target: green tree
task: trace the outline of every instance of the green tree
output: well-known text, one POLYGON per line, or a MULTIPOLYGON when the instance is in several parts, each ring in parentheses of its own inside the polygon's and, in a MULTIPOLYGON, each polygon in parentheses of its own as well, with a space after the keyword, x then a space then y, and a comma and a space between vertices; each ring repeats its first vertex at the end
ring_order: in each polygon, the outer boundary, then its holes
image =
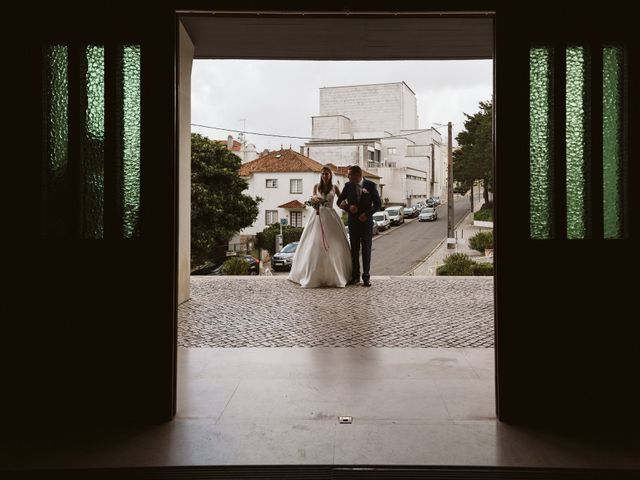
POLYGON ((480 110, 472 115, 465 114, 467 119, 464 124, 465 129, 455 137, 460 148, 453 153, 453 168, 454 180, 458 182, 465 187, 471 188, 476 180, 482 180, 484 187, 484 202, 489 202, 489 193, 493 181, 492 150, 492 105, 490 101, 479 102, 480 110))
POLYGON ((199 134, 191 134, 191 181, 191 266, 195 268, 208 262, 217 262, 224 258, 229 239, 239 231, 253 224, 259 213, 258 205, 262 198, 254 198, 241 193, 248 187, 248 183, 238 175, 241 163, 239 158, 227 150, 225 143, 215 142, 199 134))

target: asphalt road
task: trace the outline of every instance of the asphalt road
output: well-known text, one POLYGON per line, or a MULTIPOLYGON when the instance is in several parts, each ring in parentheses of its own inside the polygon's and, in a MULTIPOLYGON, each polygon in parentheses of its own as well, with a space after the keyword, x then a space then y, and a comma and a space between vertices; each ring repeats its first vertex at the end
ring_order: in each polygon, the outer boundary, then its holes
MULTIPOLYGON (((405 220, 404 224, 390 229, 373 238, 371 275, 403 275, 425 259, 425 257, 447 236, 447 207, 445 203, 437 208, 438 218, 435 222, 419 222, 417 218, 405 220)), ((470 210, 468 197, 456 197, 454 204, 454 225, 464 217, 470 210)))

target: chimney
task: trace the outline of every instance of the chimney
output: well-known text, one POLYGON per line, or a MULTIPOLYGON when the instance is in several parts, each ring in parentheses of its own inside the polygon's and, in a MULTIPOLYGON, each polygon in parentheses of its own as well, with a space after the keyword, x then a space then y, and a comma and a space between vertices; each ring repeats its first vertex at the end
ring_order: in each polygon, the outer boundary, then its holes
POLYGON ((232 135, 228 135, 227 140, 227 146, 228 150, 232 150, 233 146, 233 139, 232 135))
POLYGON ((299 151, 300 149, 300 154, 304 155, 304 146, 300 146, 299 151))

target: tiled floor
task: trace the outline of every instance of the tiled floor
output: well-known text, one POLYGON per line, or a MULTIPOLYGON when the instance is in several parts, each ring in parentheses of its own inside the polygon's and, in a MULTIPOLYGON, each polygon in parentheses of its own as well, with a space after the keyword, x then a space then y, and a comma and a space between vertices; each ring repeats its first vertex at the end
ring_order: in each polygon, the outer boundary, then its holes
POLYGON ((60 444, 54 432, 38 432, 31 445, 25 445, 4 464, 19 467, 114 467, 119 466, 341 464, 441 465, 601 468, 640 468, 639 446, 613 438, 602 438, 592 441, 508 426, 495 420, 493 364, 494 349, 331 348, 179 348, 178 414, 173 422, 95 438, 75 438, 73 444, 60 444), (353 424, 338 424, 339 415, 354 416, 353 424))

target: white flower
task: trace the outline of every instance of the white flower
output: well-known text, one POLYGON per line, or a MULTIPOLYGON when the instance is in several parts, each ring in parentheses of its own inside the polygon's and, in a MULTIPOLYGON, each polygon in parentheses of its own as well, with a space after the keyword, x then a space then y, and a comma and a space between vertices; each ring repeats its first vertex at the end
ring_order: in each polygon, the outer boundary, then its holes
POLYGON ((362 188, 362 191, 360 191, 364 194, 368 194, 369 193, 367 189, 366 188, 362 188))

